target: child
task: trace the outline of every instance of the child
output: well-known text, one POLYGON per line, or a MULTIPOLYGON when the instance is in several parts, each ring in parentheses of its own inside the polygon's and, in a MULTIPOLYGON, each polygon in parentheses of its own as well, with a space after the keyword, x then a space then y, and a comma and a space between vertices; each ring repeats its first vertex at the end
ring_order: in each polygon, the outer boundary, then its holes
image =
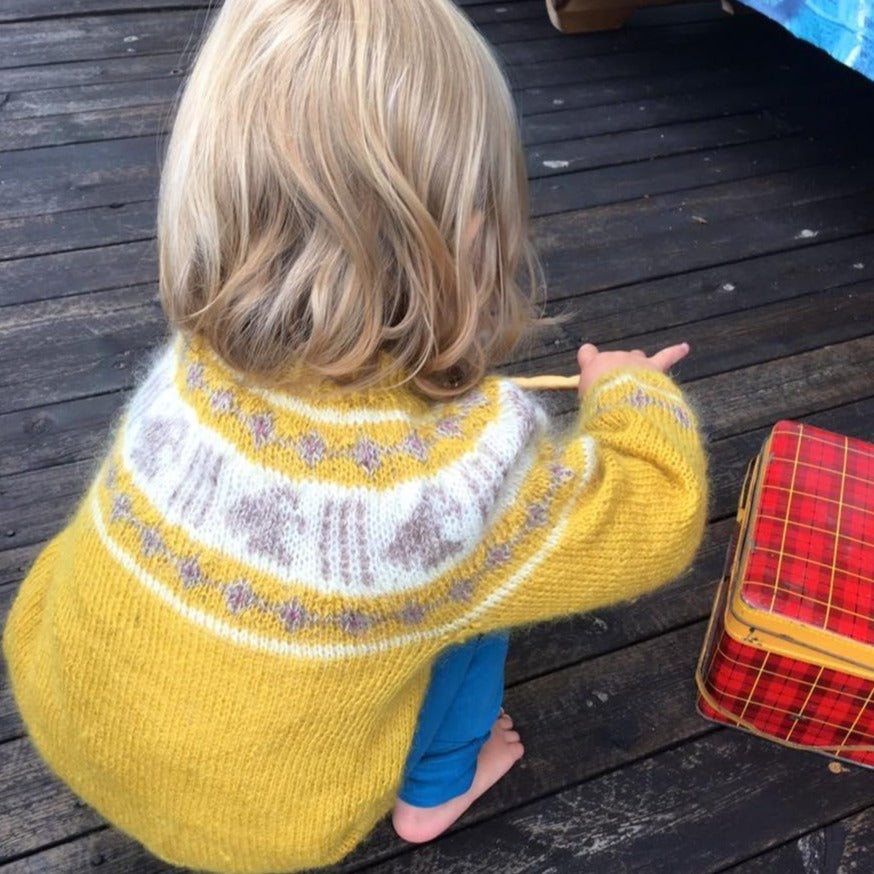
POLYGON ((555 437, 532 396, 488 371, 534 323, 529 295, 516 284, 520 264, 534 275, 526 237, 525 173, 511 99, 488 48, 447 0, 226 0, 200 53, 180 106, 162 177, 159 224, 161 296, 174 333, 132 399, 97 477, 66 529, 46 546, 20 589, 4 634, 4 646, 14 693, 33 742, 55 772, 103 815, 170 863, 221 872, 286 871, 329 864, 349 852, 388 811, 400 836, 418 842, 442 832, 523 754, 519 736, 500 709, 506 629, 628 599, 674 577, 689 564, 702 534, 706 499, 704 458, 691 412, 665 371, 688 352, 685 344, 646 356, 581 347, 581 414, 568 435, 555 437))

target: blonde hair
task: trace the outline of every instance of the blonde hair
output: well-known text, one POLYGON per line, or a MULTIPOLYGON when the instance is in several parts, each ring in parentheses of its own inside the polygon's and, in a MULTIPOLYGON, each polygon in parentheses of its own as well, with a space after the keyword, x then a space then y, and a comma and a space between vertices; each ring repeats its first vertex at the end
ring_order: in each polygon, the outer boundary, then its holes
POLYGON ((491 50, 448 0, 227 0, 208 34, 181 99, 162 174, 158 224, 161 302, 172 325, 204 339, 230 366, 280 386, 297 364, 317 376, 361 388, 390 374, 433 398, 457 395, 474 385, 539 322, 534 307, 541 275, 528 238, 526 172, 512 98, 491 50))

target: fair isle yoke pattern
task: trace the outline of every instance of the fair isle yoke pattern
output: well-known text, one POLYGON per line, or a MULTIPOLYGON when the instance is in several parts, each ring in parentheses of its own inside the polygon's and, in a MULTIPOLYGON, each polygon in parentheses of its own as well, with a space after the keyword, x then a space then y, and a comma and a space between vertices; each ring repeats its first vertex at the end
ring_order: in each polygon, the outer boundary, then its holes
MULTIPOLYGON (((176 343, 160 360, 132 402, 118 444, 98 482, 92 501, 95 525, 108 549, 166 603, 226 638, 304 657, 344 656, 407 643, 419 633, 433 638, 461 625, 483 589, 510 592, 505 576, 520 548, 551 519, 564 518, 559 495, 574 473, 554 458, 537 488, 523 488, 535 458, 536 438, 546 431, 546 418, 516 386, 494 379, 459 402, 437 406, 418 416, 401 407, 366 416, 345 402, 327 422, 323 411, 259 390, 253 392, 209 353, 176 343), (521 520, 482 555, 476 554, 484 529, 521 512, 521 520), (378 476, 384 463, 400 468, 388 478, 378 476), (446 465, 435 469, 431 456, 443 458, 446 465), (423 629, 436 616, 446 617, 438 625, 423 629)), ((541 537, 538 552, 547 550, 553 538, 541 537)), ((593 449, 583 449, 590 471, 593 449)))
POLYGON ((45 547, 18 592, 2 639, 13 692, 32 740, 47 763, 79 796, 165 861, 188 868, 238 874, 292 871, 330 864, 349 852, 393 806, 433 661, 443 648, 473 635, 580 612, 634 597, 673 578, 690 562, 702 535, 707 499, 705 460, 693 414, 671 379, 643 369, 614 374, 587 393, 576 421, 559 436, 531 395, 495 376, 456 401, 431 404, 407 389, 384 385, 355 396, 324 383, 282 393, 249 384, 200 343, 176 337, 158 356, 130 403, 95 480, 67 527, 45 547))

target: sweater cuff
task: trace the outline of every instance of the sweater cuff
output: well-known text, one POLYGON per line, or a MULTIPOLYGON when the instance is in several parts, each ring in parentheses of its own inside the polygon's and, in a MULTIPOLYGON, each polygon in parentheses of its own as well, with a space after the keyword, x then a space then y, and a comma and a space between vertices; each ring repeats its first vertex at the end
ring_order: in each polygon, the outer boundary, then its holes
POLYGON ((630 412, 644 413, 649 410, 662 410, 683 429, 696 429, 695 419, 683 394, 675 382, 663 373, 645 368, 634 368, 609 373, 599 379, 583 397, 581 408, 581 419, 584 424, 598 418, 618 416, 624 420, 630 412))

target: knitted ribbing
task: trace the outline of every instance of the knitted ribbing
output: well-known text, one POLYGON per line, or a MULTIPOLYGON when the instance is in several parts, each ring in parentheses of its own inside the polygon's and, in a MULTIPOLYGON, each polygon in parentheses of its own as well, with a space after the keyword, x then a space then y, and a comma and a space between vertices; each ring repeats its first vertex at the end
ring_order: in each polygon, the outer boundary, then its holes
POLYGON ((331 863, 349 852, 392 806, 433 660, 441 649, 474 634, 590 609, 630 598, 674 577, 689 563, 702 535, 706 500, 705 462, 693 416, 673 381, 646 369, 615 373, 588 393, 574 428, 558 438, 534 400, 507 380, 492 377, 457 401, 431 404, 407 389, 382 386, 355 397, 327 384, 279 393, 250 385, 203 346, 177 338, 158 357, 128 407, 101 469, 68 526, 43 550, 16 597, 3 639, 15 698, 36 748, 58 775, 101 814, 170 863, 220 872, 288 871, 331 863))

